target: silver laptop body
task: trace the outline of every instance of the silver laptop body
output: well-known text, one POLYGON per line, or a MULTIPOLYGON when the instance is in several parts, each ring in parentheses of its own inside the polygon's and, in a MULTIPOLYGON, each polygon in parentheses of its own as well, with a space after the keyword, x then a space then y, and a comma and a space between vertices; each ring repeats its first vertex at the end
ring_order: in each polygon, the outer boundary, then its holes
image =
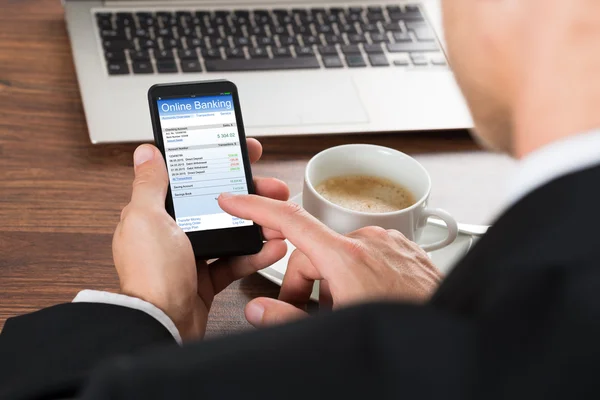
POLYGON ((247 135, 255 136, 389 132, 472 128, 473 124, 464 100, 446 63, 442 38, 439 0, 355 1, 251 0, 219 1, 63 0, 78 80, 92 143, 147 142, 153 139, 147 101, 147 89, 155 83, 224 79, 232 80, 239 88, 247 135))

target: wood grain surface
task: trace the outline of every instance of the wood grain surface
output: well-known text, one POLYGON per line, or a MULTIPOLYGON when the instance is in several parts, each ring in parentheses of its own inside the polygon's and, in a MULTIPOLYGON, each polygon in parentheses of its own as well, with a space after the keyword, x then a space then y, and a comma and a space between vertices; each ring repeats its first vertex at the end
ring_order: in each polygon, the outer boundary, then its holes
MULTIPOLYGON (((128 202, 132 177, 132 155, 135 145, 90 145, 60 0, 0 0, 0 329, 7 318, 70 300, 82 289, 118 290, 118 280, 112 263, 111 240, 122 207, 128 202)), ((256 175, 275 176, 287 182, 294 194, 300 191, 305 164, 316 153, 334 145, 358 142, 379 144, 399 149, 410 154, 424 154, 478 150, 466 132, 374 135, 347 135, 324 137, 273 138, 262 140, 265 149, 263 159, 254 169, 256 175)), ((277 296, 278 287, 257 275, 236 283, 216 298, 209 323, 209 335, 219 335, 249 328, 243 316, 243 307, 249 299, 258 296, 277 296)))

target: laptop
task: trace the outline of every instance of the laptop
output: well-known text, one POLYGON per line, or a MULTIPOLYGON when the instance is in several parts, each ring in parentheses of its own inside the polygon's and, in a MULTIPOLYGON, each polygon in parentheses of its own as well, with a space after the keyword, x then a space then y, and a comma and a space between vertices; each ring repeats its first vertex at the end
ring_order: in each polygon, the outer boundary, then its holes
POLYGON ((201 0, 185 1, 163 0, 63 0, 67 25, 91 143, 149 142, 153 139, 147 100, 147 90, 155 83, 226 79, 238 86, 248 136, 258 137, 267 136, 393 132, 471 128, 473 123, 465 102, 451 72, 445 55, 441 29, 439 0, 353 1, 330 0, 326 2, 298 0, 201 0))

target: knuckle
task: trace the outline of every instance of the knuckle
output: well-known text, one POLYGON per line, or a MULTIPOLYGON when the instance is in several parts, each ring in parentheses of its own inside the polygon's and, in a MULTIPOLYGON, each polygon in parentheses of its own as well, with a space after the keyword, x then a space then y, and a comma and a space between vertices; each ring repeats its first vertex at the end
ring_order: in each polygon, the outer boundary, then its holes
POLYGON ((358 231, 361 236, 370 237, 380 238, 384 238, 388 236, 388 231, 381 227, 377 226, 370 226, 362 228, 358 231))
POLYGON ((161 174, 159 174, 157 168, 154 166, 146 166, 140 167, 138 171, 136 172, 136 176, 133 182, 133 187, 144 185, 153 184, 159 184, 162 186, 168 185, 168 180, 161 174))
POLYGON ((292 267, 302 258, 303 254, 302 252, 301 252, 297 249, 295 249, 292 253, 289 259, 288 266, 291 267, 292 267))
POLYGON ((387 230, 388 235, 396 240, 401 241, 408 241, 408 240, 405 235, 398 231, 393 229, 389 229, 391 230, 387 230))
POLYGON ((129 212, 131 207, 130 204, 127 204, 122 210, 120 216, 120 220, 123 221, 125 219, 129 212))
POLYGON ((361 240, 350 238, 346 238, 344 245, 344 251, 352 257, 361 259, 365 258, 368 253, 368 249, 361 240))
POLYGON ((289 218, 294 218, 298 216, 303 216, 305 211, 304 210, 301 206, 293 202, 286 202, 284 207, 284 212, 288 217, 289 218))

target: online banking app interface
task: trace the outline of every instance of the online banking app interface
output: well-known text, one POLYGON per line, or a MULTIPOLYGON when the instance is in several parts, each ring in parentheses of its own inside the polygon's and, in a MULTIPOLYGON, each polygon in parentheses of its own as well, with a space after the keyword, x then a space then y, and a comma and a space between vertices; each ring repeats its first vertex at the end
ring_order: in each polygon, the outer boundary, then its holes
POLYGON ((157 101, 175 214, 177 224, 186 232, 228 228, 251 225, 252 221, 243 220, 227 214, 219 207, 217 199, 222 192, 244 194, 248 192, 232 96, 228 92, 220 95, 196 97, 158 99, 157 101))

